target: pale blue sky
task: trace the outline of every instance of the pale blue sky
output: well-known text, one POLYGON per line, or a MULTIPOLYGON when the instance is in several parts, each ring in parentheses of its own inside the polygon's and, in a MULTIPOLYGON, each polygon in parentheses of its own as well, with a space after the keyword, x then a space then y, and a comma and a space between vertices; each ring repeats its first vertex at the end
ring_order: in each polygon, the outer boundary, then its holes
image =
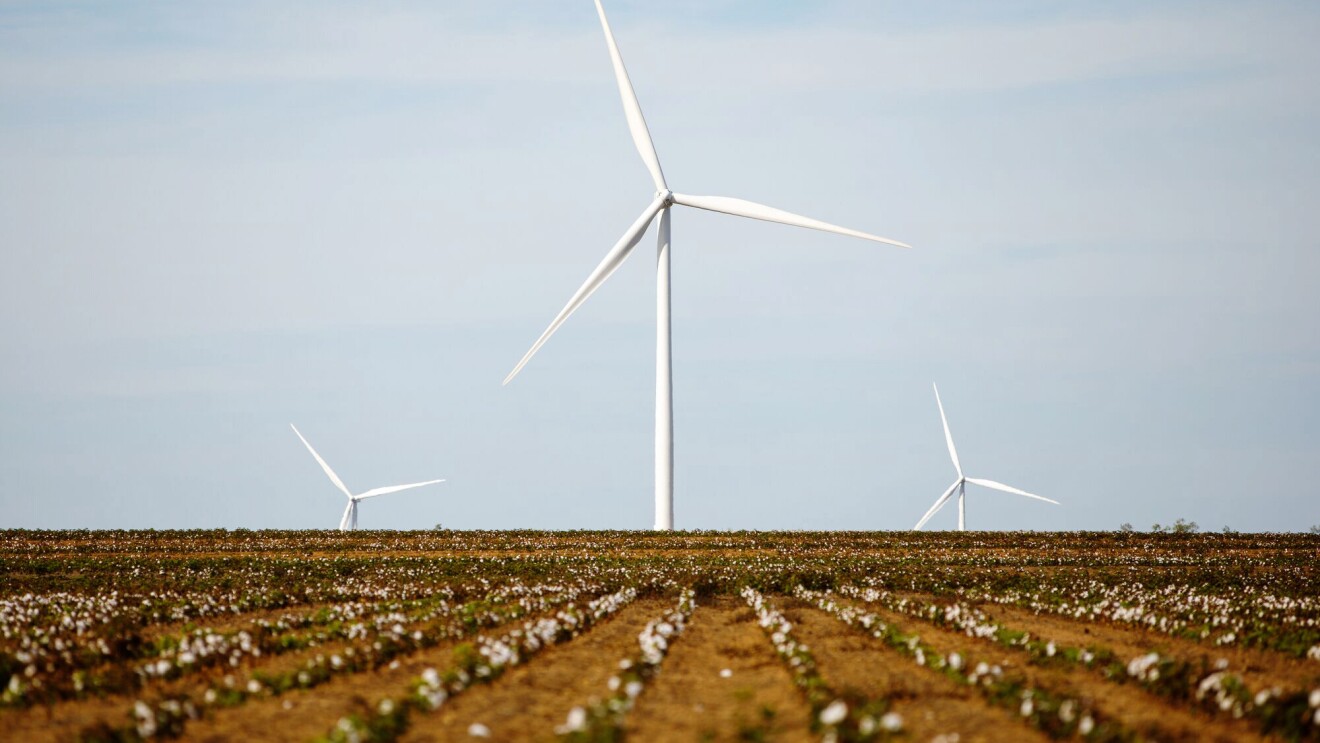
MULTIPOLYGON (((673 189, 743 197, 916 244, 907 252, 830 235, 681 209, 674 214, 676 524, 682 528, 909 528, 953 478, 929 384, 938 381, 966 470, 1061 500, 1059 508, 978 489, 968 494, 973 528, 1102 529, 1188 517, 1211 529, 1302 530, 1320 522, 1320 502, 1297 482, 1320 454, 1320 46, 1320 9, 1312 3, 1121 3, 1085 8, 1060 3, 618 2, 606 6, 673 189)), ((506 389, 499 382, 649 199, 652 185, 629 140, 593 7, 579 2, 459 2, 355 6, 321 2, 196 5, 60 3, 0 4, 0 525, 34 527, 334 527, 344 503, 287 427, 294 421, 354 490, 440 476, 449 483, 364 503, 362 527, 647 528, 652 524, 653 235, 506 389)), ((949 529, 957 517, 948 508, 930 526, 949 529)))

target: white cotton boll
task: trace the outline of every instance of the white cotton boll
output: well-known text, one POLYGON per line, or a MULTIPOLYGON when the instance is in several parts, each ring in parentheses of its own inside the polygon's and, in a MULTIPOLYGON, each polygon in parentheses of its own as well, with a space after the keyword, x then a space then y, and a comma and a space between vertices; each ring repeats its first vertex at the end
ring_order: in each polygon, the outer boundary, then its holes
POLYGON ((726 668, 721 670, 719 674, 721 678, 730 678, 732 675, 732 669, 726 668))
POLYGON ((821 712, 819 718, 821 723, 825 725, 836 725, 846 719, 848 709, 846 704, 841 700, 835 700, 821 712))
POLYGON ((625 687, 625 692, 628 697, 634 699, 641 693, 643 686, 641 682, 635 680, 627 683, 625 687))
POLYGON ((896 712, 888 712, 881 718, 880 723, 881 728, 886 731, 891 733, 899 731, 903 725, 903 721, 901 715, 896 712))
POLYGON ((1094 728, 1094 722, 1090 714, 1083 716, 1078 726, 1078 731, 1080 735, 1085 736, 1090 734, 1094 728))
POLYGON ((134 703, 134 714, 137 719, 136 729, 140 737, 147 738, 153 737, 157 730, 157 726, 154 712, 150 706, 139 700, 134 703))
POLYGON ((569 712, 566 719, 565 725, 556 731, 562 734, 582 731, 586 729, 587 715, 584 708, 575 706, 569 712))
POLYGON ((948 665, 956 670, 961 669, 962 665, 962 659, 959 653, 953 651, 948 658, 948 665))
POLYGON ((1320 688, 1316 688, 1310 692, 1309 699, 1309 706, 1320 708, 1320 688))
POLYGON ((426 684, 433 687, 438 687, 440 684, 440 678, 438 672, 433 668, 427 668, 422 672, 421 677, 426 684))
POLYGON ((490 737, 491 732, 489 728, 483 724, 479 723, 472 723, 468 728, 468 735, 471 737, 478 737, 485 738, 490 737))

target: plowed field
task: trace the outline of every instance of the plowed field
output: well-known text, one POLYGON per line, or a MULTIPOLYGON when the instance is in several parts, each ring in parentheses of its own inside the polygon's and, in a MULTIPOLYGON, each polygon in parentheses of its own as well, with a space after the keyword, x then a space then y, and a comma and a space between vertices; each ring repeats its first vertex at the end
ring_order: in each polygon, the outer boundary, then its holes
POLYGON ((1320 741, 1320 537, 1305 535, 1060 534, 497 532, 50 532, 0 531, 0 741, 454 741, 801 741, 900 740, 911 741, 1320 741))

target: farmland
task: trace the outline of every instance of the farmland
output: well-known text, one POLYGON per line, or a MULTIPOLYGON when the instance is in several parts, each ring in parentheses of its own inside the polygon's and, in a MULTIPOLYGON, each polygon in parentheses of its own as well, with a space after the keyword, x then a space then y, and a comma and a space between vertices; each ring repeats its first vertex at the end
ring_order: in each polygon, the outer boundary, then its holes
POLYGON ((806 740, 1020 741, 1025 740, 1320 740, 1320 537, 1309 535, 1089 533, 653 532, 260 532, 258 531, 0 532, 0 736, 7 740, 219 740, 432 741, 477 739, 593 741, 806 740))

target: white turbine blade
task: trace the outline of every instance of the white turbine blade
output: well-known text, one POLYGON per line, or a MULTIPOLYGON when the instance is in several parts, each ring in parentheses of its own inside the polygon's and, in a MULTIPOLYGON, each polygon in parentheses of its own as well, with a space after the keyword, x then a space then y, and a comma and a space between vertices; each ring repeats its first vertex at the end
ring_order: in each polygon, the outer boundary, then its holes
POLYGON ((404 485, 392 486, 377 488, 367 491, 355 497, 358 501, 368 498, 432 484, 443 482, 443 479, 429 481, 404 485))
POLYGON ((678 204, 722 213, 813 229, 870 240, 899 247, 910 248, 908 244, 812 219, 767 206, 736 198, 712 196, 695 196, 675 193, 672 198, 678 204))
POLYGON ((951 434, 938 392, 937 386, 933 384, 938 407, 940 413, 947 445, 953 463, 959 476, 964 476, 960 464, 952 438, 951 434))
POLYGON ((350 518, 355 505, 354 501, 350 499, 341 519, 339 530, 342 531, 347 530, 350 518))
POLYGON ((1039 500, 1058 505, 1059 503, 1055 500, 1032 494, 1010 486, 990 480, 974 478, 966 478, 970 482, 990 488, 1039 500))
POLYGON ((351 494, 347 488, 337 475, 307 441, 292 423, 291 427, 322 468, 332 482, 347 496, 351 498, 351 494))
POLYGON ((931 517, 937 513, 952 496, 958 486, 960 481, 955 481, 953 485, 941 496, 916 525, 912 530, 920 530, 931 517))
POLYGON ((503 384, 507 385, 522 369, 549 338, 567 319, 619 267, 636 244, 664 203, 664 199, 658 197, 645 210, 614 246, 534 344, 504 380, 503 384))
POLYGON ((657 190, 662 191, 668 190, 666 184, 656 151, 638 101, 600 0, 596 0, 596 6, 605 35, 629 129, 637 149, 652 177, 657 190))

